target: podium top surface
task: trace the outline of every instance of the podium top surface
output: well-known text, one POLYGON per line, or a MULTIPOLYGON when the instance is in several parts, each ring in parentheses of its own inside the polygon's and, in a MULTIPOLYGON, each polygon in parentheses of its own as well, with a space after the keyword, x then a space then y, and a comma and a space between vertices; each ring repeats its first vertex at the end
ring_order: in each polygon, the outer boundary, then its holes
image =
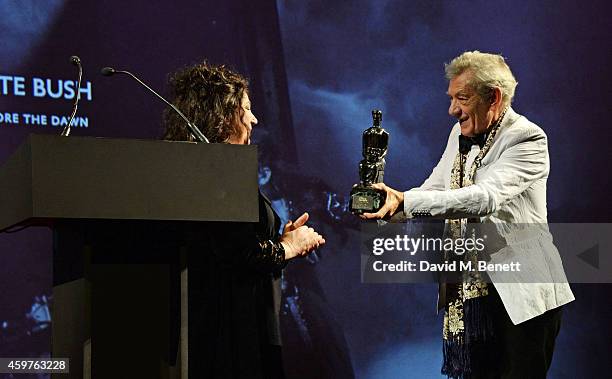
POLYGON ((66 137, 30 134, 27 139, 0 168, 0 230, 31 220, 66 219, 110 219, 200 221, 254 222, 258 221, 257 147, 252 146, 221 144, 200 144, 180 142, 82 137, 66 137))

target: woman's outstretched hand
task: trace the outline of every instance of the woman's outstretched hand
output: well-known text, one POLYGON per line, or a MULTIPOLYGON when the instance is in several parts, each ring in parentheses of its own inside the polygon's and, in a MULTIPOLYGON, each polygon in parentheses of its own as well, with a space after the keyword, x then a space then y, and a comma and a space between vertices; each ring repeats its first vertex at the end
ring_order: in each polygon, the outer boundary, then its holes
POLYGON ((305 225, 309 217, 308 213, 305 213, 294 221, 289 221, 284 227, 280 241, 285 250, 285 259, 289 260, 296 257, 303 257, 324 244, 325 244, 325 239, 312 228, 305 225))

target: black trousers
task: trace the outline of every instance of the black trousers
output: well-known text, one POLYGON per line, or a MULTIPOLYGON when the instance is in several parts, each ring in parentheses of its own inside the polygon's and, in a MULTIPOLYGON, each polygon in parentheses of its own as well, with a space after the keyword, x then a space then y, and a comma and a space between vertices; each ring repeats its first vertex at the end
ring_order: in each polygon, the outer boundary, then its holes
POLYGON ((508 315, 499 296, 491 284, 490 286, 491 292, 487 300, 490 313, 493 317, 493 330, 495 335, 490 343, 486 344, 484 348, 475 352, 473 359, 476 358, 474 372, 468 378, 507 379, 534 379, 545 378, 552 361, 555 341, 560 329, 562 311, 562 307, 555 308, 539 316, 517 325, 513 324, 508 315))

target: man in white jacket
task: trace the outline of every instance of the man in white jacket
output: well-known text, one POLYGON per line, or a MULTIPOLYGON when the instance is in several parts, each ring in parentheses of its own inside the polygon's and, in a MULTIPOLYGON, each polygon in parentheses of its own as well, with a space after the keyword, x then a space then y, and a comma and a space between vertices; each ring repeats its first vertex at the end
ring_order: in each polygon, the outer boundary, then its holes
POLYGON ((450 101, 449 114, 459 120, 451 130, 445 151, 430 176, 421 186, 404 192, 395 190, 382 183, 373 186, 386 192, 386 202, 378 212, 362 216, 374 219, 430 217, 446 219, 446 231, 456 238, 463 236, 467 222, 484 224, 494 231, 496 243, 490 257, 491 263, 520 261, 525 269, 511 272, 489 272, 481 278, 461 283, 440 283, 439 309, 445 308, 444 329, 444 361, 442 373, 454 378, 544 378, 552 360, 555 339, 560 328, 561 306, 574 299, 564 273, 560 257, 547 227, 546 186, 549 170, 547 138, 543 130, 510 108, 517 83, 503 56, 472 51, 461 54, 445 66, 450 101))

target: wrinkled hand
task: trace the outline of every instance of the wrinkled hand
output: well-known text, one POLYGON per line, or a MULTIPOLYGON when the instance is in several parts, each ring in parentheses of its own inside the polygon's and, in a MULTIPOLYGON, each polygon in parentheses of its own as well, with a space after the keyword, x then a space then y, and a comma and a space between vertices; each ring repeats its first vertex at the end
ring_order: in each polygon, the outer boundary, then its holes
POLYGON ((374 213, 363 213, 360 217, 364 219, 387 219, 393 216, 394 214, 403 210, 404 193, 393 189, 387 186, 383 183, 376 183, 371 186, 376 189, 382 190, 386 192, 386 199, 384 204, 378 212, 374 213))
POLYGON ((305 224, 309 217, 308 213, 305 213, 294 222, 290 221, 284 226, 283 233, 280 240, 285 250, 285 259, 289 260, 296 257, 303 257, 324 244, 325 244, 325 239, 312 228, 305 225, 305 224))

